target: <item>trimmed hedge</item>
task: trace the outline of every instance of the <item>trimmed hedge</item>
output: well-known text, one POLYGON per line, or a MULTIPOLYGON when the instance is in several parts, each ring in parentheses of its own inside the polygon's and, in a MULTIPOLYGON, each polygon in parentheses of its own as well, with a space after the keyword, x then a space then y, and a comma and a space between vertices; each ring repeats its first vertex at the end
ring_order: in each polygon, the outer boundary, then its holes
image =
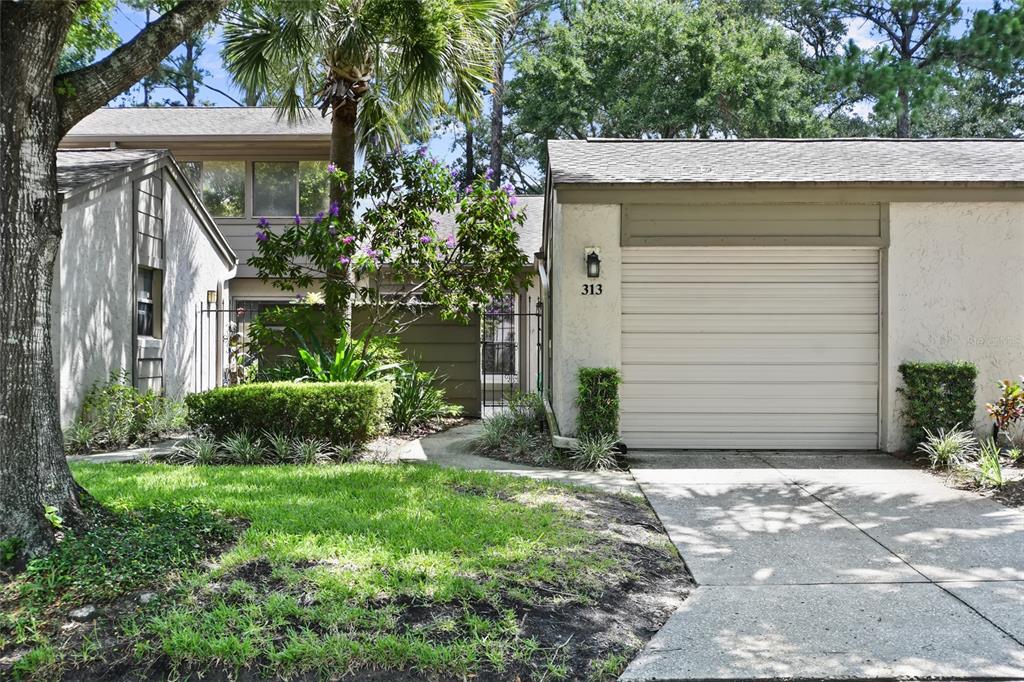
POLYGON ((256 433, 265 431, 285 434, 291 437, 322 439, 337 445, 360 445, 385 432, 393 398, 393 385, 386 381, 322 383, 269 382, 219 388, 187 396, 185 402, 188 409, 188 425, 194 429, 205 430, 218 439, 246 430, 256 433))
POLYGON ((595 437, 608 436, 619 438, 619 400, 618 387, 621 382, 619 371, 613 368, 580 368, 578 372, 578 394, 576 403, 579 410, 577 421, 577 437, 595 437))
POLYGON ((939 429, 949 430, 959 425, 962 429, 973 430, 976 406, 975 402, 977 367, 969 362, 907 362, 898 366, 905 385, 897 389, 904 399, 902 414, 914 446, 926 438, 925 429, 934 433, 939 429))

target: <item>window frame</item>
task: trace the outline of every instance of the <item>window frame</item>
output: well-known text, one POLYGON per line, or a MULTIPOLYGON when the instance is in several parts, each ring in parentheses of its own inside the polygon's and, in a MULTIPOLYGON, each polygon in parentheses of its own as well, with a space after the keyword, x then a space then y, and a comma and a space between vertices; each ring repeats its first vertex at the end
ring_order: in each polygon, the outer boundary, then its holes
POLYGON ((141 339, 162 339, 162 271, 156 268, 139 265, 136 270, 135 299, 135 336, 141 339), (142 320, 141 313, 144 306, 148 306, 149 311, 148 322, 148 330, 141 324, 142 320), (144 296, 144 289, 143 282, 146 277, 150 278, 148 296, 144 296))

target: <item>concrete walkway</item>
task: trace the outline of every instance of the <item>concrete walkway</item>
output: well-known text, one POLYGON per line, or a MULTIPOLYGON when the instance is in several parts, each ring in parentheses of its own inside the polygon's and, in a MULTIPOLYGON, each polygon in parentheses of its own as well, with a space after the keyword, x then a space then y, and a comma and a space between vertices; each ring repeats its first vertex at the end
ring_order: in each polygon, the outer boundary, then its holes
POLYGON ((404 444, 398 454, 399 461, 409 462, 428 462, 448 467, 472 470, 479 470, 523 476, 538 480, 579 485, 614 494, 625 494, 640 495, 640 489, 628 471, 587 472, 543 467, 537 467, 484 457, 474 454, 474 443, 481 433, 481 423, 473 423, 424 437, 404 444))
POLYGON ((633 474, 701 586, 627 668, 623 680, 838 680, 927 678, 949 680, 1024 679, 1024 514, 968 492, 951 490, 941 480, 881 453, 645 453, 632 453, 633 474))

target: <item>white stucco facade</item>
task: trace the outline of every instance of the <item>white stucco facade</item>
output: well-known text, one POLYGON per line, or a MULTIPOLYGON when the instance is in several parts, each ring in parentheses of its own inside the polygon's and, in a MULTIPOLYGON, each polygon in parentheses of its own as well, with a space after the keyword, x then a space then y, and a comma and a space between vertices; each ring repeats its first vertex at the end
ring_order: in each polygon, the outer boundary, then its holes
POLYGON ((134 318, 132 215, 131 183, 125 183, 94 194, 66 210, 62 216, 63 235, 55 272, 52 305, 53 346, 59 386, 61 420, 64 426, 75 419, 82 401, 90 386, 107 378, 112 372, 131 371, 133 358, 134 318))
POLYGON ((984 410, 985 403, 997 399, 999 379, 1017 379, 1024 371, 1024 298, 1019 293, 1024 287, 1024 202, 947 202, 939 203, 891 203, 887 274, 887 314, 888 344, 886 400, 888 433, 883 448, 896 451, 907 444, 900 418, 901 404, 896 390, 900 383, 898 365, 907 361, 969 361, 978 367, 976 429, 987 434, 990 422, 984 410))
POLYGON ((142 390, 152 388, 178 400, 195 385, 196 310, 207 300, 207 291, 216 291, 220 300, 228 300, 228 282, 235 271, 230 253, 216 243, 219 233, 194 196, 189 197, 182 178, 172 171, 168 157, 156 166, 119 174, 99 185, 65 195, 62 222, 64 232, 55 270, 52 310, 53 347, 58 380, 61 422, 65 426, 78 417, 83 399, 90 387, 117 372, 126 372, 142 390), (162 252, 141 254, 138 244, 137 182, 143 177, 162 181, 162 252), (137 336, 136 272, 139 265, 154 268, 162 273, 158 305, 159 327, 153 338, 137 336), (143 371, 159 373, 158 379, 148 382, 139 377, 140 359, 150 360, 143 371))
MULTIPOLYGON (((991 426, 984 406, 998 397, 997 381, 1004 378, 1017 379, 1024 373, 1024 297, 1017 295, 1024 287, 1024 203, 1013 201, 959 201, 936 202, 879 202, 887 211, 887 233, 879 257, 879 448, 895 452, 908 446, 901 416, 899 364, 909 361, 968 361, 978 367, 975 429, 984 436, 991 426)), ((622 367, 621 234, 621 204, 557 203, 557 188, 551 193, 548 272, 550 281, 550 401, 562 435, 575 434, 577 374, 579 367, 622 367), (583 265, 586 247, 600 248, 601 278, 589 281, 583 265), (583 295, 583 284, 601 283, 601 296, 583 295)))
POLYGON ((204 227, 196 214, 189 205, 180 187, 169 176, 166 181, 167 193, 165 198, 167 239, 165 246, 163 349, 164 362, 163 387, 166 395, 179 399, 192 390, 195 380, 196 367, 195 334, 197 309, 207 301, 207 291, 217 291, 217 301, 230 300, 229 279, 233 271, 210 242, 204 227))
POLYGON ((551 271, 551 403, 563 435, 575 433, 576 409, 577 371, 582 367, 621 367, 621 289, 620 206, 616 204, 600 205, 554 203, 552 217, 551 262, 554 266, 551 271), (585 268, 585 251, 592 246, 600 250, 600 278, 588 278, 585 268), (584 292, 584 285, 600 286, 600 294, 584 292))

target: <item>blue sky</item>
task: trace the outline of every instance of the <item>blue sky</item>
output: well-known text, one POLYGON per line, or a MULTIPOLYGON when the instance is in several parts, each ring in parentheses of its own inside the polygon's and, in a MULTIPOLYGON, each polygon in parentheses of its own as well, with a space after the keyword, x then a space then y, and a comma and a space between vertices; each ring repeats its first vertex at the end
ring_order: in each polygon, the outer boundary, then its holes
MULTIPOLYGON (((210 74, 207 80, 212 87, 228 93, 237 99, 242 98, 223 68, 220 56, 222 32, 218 25, 214 30, 200 59, 200 66, 210 74)), ((135 35, 146 23, 145 12, 119 3, 114 11, 113 26, 126 41, 135 35)), ((451 152, 453 135, 442 131, 429 145, 431 153, 446 162, 458 155, 451 152)), ((869 47, 878 42, 878 38, 864 22, 850 22, 849 27, 849 36, 863 47, 869 47)), ((203 88, 199 96, 201 101, 217 106, 236 106, 230 98, 211 89, 203 88)), ((961 3, 966 15, 979 9, 992 7, 988 0, 965 0, 961 3)), ((127 96, 118 97, 110 104, 114 106, 131 106, 133 97, 136 101, 141 99, 141 93, 134 91, 127 96)), ((172 90, 165 88, 153 93, 158 102, 166 98, 173 101, 182 99, 172 90)), ((869 112, 870 105, 862 105, 856 112, 863 115, 869 112)))

